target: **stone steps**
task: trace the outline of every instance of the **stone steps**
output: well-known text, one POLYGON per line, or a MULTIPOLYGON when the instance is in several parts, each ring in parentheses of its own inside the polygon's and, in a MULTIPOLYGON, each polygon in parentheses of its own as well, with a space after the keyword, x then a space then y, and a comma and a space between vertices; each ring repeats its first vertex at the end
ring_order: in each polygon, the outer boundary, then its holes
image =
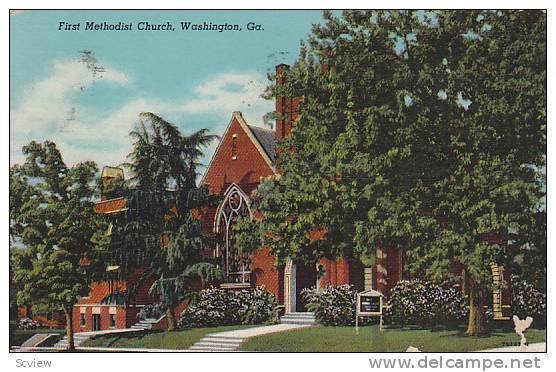
POLYGON ((244 338, 234 337, 227 337, 219 336, 216 334, 209 334, 197 342, 186 351, 193 352, 230 352, 237 351, 239 347, 244 340, 244 338))
MULTIPOLYGON (((86 335, 78 333, 74 333, 74 346, 78 346, 80 345, 91 337, 91 335, 86 335)), ((56 348, 67 348, 68 344, 67 335, 66 335, 52 347, 56 348)))
POLYGON ((286 314, 280 318, 280 324, 288 324, 311 325, 315 325, 316 321, 315 316, 313 312, 300 312, 296 313, 290 313, 286 314))
POLYGON ((158 323, 159 319, 153 318, 148 318, 141 320, 130 327, 133 329, 144 330, 148 330, 152 329, 153 325, 157 323, 158 323))

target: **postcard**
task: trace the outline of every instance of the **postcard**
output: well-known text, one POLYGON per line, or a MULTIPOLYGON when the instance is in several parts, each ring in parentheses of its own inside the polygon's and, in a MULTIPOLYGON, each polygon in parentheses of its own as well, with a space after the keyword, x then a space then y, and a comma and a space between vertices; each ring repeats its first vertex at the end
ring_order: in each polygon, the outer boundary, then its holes
POLYGON ((540 368, 535 353, 547 352, 547 12, 543 10, 420 10, 416 9, 318 10, 11 10, 10 14, 9 199, 9 352, 21 356, 16 367, 43 367, 50 355, 76 353, 182 353, 183 360, 205 351, 228 356, 241 350, 245 362, 256 352, 271 353, 367 353, 371 368, 390 368, 388 353, 421 352, 425 359, 408 358, 400 368, 540 368), (433 353, 478 352, 520 353, 519 366, 482 358, 478 367, 465 359, 433 358, 433 353))

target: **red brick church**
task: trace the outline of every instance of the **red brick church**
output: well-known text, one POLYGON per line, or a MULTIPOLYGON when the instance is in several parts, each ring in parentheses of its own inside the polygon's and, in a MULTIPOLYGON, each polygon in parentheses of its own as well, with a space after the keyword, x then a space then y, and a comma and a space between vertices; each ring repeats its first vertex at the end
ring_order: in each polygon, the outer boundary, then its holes
MULTIPOLYGON (((299 295, 302 289, 313 286, 352 284, 361 290, 371 288, 387 294, 392 286, 403 278, 403 256, 400 250, 393 248, 377 250, 376 265, 366 268, 360 263, 341 258, 334 261, 323 259, 318 264, 324 268, 324 275, 317 279, 317 266, 309 266, 291 261, 280 267, 275 266, 275 259, 270 253, 268 247, 249 254, 244 254, 239 247, 235 246, 232 237, 232 226, 239 215, 254 218, 250 199, 263 178, 277 174, 276 161, 276 145, 290 133, 298 115, 300 99, 288 97, 276 97, 277 122, 274 130, 249 125, 240 112, 234 112, 203 177, 201 183, 209 188, 210 193, 223 196, 219 206, 202 212, 205 233, 219 235, 222 241, 207 254, 220 259, 221 267, 226 273, 227 280, 219 286, 227 289, 250 288, 262 285, 274 294, 287 313, 305 311, 305 305, 299 295)), ((136 315, 144 305, 155 303, 156 299, 149 297, 147 293, 151 283, 147 283, 139 290, 132 303, 120 302, 116 299, 142 273, 138 272, 125 280, 115 280, 110 282, 94 283, 89 296, 80 300, 74 307, 74 328, 75 332, 129 327, 138 322, 136 315)), ((490 296, 496 317, 508 316, 509 293, 507 289, 496 291, 490 296)), ((95 207, 98 213, 117 213, 126 209, 126 201, 122 198, 101 200, 95 207)), ((123 177, 123 172, 115 168, 105 167, 102 176, 105 180, 116 177, 123 177)), ((281 82, 287 65, 278 65, 277 70, 277 83, 281 82)), ((506 278, 501 269, 494 268, 492 273, 500 279, 506 278)))

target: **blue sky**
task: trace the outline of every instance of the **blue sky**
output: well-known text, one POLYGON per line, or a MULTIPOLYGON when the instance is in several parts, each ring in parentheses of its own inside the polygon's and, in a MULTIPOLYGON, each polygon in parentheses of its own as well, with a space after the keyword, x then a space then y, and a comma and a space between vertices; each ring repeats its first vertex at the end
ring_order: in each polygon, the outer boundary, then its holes
MULTIPOLYGON (((57 143, 66 161, 70 165, 83 160, 94 160, 101 166, 122 163, 132 146, 128 134, 138 121, 138 114, 143 111, 152 111, 177 124, 185 134, 201 128, 208 128, 214 133, 221 135, 234 111, 242 111, 249 124, 262 126, 262 116, 273 109, 273 103, 259 98, 268 82, 266 75, 279 63, 293 63, 298 54, 300 40, 306 40, 312 24, 322 21, 321 11, 29 11, 10 16, 10 155, 12 164, 22 162, 21 146, 32 140, 52 140, 57 143), (181 21, 239 24, 243 31, 180 31, 181 21), (86 21, 133 23, 133 31, 84 31, 86 21), (176 26, 176 31, 137 31, 136 26, 141 20, 153 24, 170 22, 176 26), (81 59, 80 50, 91 50, 96 60, 92 65, 104 68, 95 74, 81 59), (58 31, 59 21, 82 24, 80 31, 58 31), (264 31, 246 31, 248 21, 262 25, 264 31)), ((212 145, 205 157, 206 164, 216 144, 212 145)))

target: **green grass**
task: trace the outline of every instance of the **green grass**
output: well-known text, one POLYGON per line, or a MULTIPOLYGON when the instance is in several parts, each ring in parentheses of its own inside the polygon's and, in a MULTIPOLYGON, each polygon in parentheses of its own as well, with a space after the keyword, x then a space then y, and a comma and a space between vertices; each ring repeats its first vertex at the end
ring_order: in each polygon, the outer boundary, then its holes
MULTIPOLYGON (((299 352, 403 352, 410 346, 418 347, 421 351, 436 352, 460 352, 473 351, 519 344, 519 338, 512 329, 498 329, 483 337, 469 337, 464 335, 462 330, 450 330, 434 331, 419 329, 386 329, 381 333, 376 325, 360 327, 360 335, 355 335, 355 327, 331 327, 319 326, 260 336, 249 339, 241 346, 241 350, 248 351, 299 352)), ((526 336, 529 343, 542 342, 546 340, 545 331, 532 329, 526 332, 526 336)))
POLYGON ((210 327, 202 328, 197 328, 171 332, 137 332, 98 336, 93 339, 86 340, 81 346, 90 347, 136 348, 159 349, 187 349, 206 335, 206 334, 254 327, 253 325, 235 325, 231 326, 210 327))

